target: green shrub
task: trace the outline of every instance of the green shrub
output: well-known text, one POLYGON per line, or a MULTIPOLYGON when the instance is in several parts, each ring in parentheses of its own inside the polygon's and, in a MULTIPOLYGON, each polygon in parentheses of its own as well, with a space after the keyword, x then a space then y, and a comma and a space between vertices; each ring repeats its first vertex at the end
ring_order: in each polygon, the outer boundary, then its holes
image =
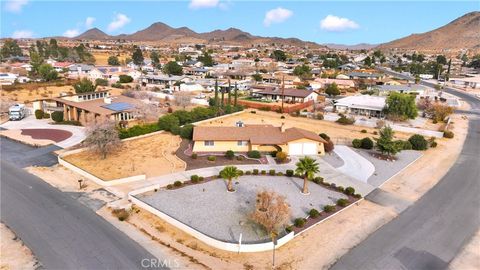
POLYGON ((173 185, 171 184, 169 184, 165 187, 168 189, 172 189, 173 187, 173 185))
POLYGON ((348 205, 349 203, 349 201, 347 199, 341 198, 337 200, 336 204, 341 207, 344 207, 348 205))
POLYGON ((258 175, 259 174, 259 170, 257 169, 253 169, 253 175, 258 175))
POLYGON ((123 75, 123 74, 119 76, 119 82, 122 83, 129 83, 133 81, 133 78, 132 77, 128 75, 123 75))
POLYGON ((294 175, 294 171, 292 170, 286 170, 286 174, 288 177, 292 177, 294 175))
POLYGON ((44 114, 45 113, 41 110, 35 110, 35 115, 36 119, 42 119, 44 114))
POLYGON ((378 133, 379 132, 375 131, 374 130, 373 135, 378 135, 378 133))
POLYGON ((320 133, 319 136, 325 140, 328 141, 330 140, 330 138, 327 134, 323 133, 320 133))
POLYGON ((174 135, 180 135, 181 129, 183 129, 179 126, 173 126, 172 128, 171 126, 170 132, 174 135))
POLYGON ((309 211, 309 216, 312 218, 318 218, 316 217, 320 216, 320 212, 317 210, 313 208, 309 211))
POLYGON ((443 137, 446 138, 452 138, 454 137, 454 133, 451 131, 445 130, 447 131, 444 131, 443 137))
POLYGON ((51 115, 50 114, 45 112, 43 115, 44 120, 45 119, 49 119, 51 115))
POLYGON ((359 132, 363 133, 367 133, 367 130, 363 129, 359 132))
POLYGON ((329 213, 335 211, 336 207, 333 205, 325 205, 323 208, 323 210, 327 213, 329 213))
POLYGON ((243 155, 239 155, 235 158, 239 161, 241 161, 245 160, 245 157, 243 155))
POLYGON ((54 111, 56 112, 52 112, 51 116, 52 120, 58 123, 58 122, 62 122, 64 117, 63 114, 63 112, 59 111, 54 111))
POLYGON ((336 190, 343 193, 345 190, 346 189, 342 186, 339 186, 335 189, 338 189, 336 190))
POLYGON ((287 226, 285 229, 286 232, 289 233, 293 231, 293 226, 289 225, 291 226, 287 226))
POLYGON ((204 177, 203 176, 199 176, 198 181, 199 179, 199 183, 200 182, 204 180, 204 177))
POLYGON ((344 115, 341 115, 339 119, 336 120, 337 123, 344 125, 351 125, 355 122, 354 118, 348 118, 344 115))
POLYGON ((396 143, 400 144, 402 146, 402 150, 412 150, 412 144, 408 141, 397 140, 396 143))
POLYGON ((306 222, 307 221, 303 218, 296 218, 294 221, 294 223, 295 227, 300 228, 304 227, 304 226, 306 222))
POLYGON ((345 188, 344 194, 348 195, 352 195, 355 194, 355 190, 354 188, 349 186, 350 187, 345 188))
POLYGON ((181 127, 179 134, 182 137, 180 138, 189 139, 191 140, 193 136, 193 130, 194 126, 190 124, 188 124, 181 127))
POLYGON ((274 176, 276 172, 274 169, 270 169, 272 170, 269 170, 269 175, 274 176))
POLYGON ((266 175, 266 170, 261 170, 261 174, 264 175, 266 175))
POLYGON ((127 129, 120 129, 119 132, 119 138, 122 139, 139 136, 142 135, 152 133, 158 131, 160 131, 158 124, 154 123, 150 124, 137 125, 127 129))
POLYGON ((286 161, 287 159, 287 154, 284 152, 281 151, 277 152, 275 156, 277 160, 278 161, 282 163, 286 161))
POLYGON ((424 136, 417 134, 413 135, 407 140, 411 143, 413 151, 414 150, 426 150, 428 147, 428 142, 424 137, 424 136))
POLYGON ((181 187, 182 186, 182 182, 180 181, 175 181, 173 185, 176 187, 181 187))
POLYGON ((358 194, 355 194, 352 196, 358 199, 362 198, 362 195, 357 193, 358 194))
POLYGON ((248 170, 244 173, 247 175, 251 175, 252 173, 252 172, 248 170))
POLYGON ((197 175, 191 175, 190 180, 191 178, 192 183, 197 183, 199 180, 199 176, 197 175))
POLYGON ((324 178, 319 176, 317 177, 315 177, 312 181, 317 184, 322 184, 324 180, 324 178))
POLYGON ((285 119, 285 115, 284 117, 283 115, 279 118, 284 119, 285 119))
POLYGON ((172 131, 172 128, 180 126, 179 125, 179 119, 173 115, 172 114, 168 114, 159 118, 158 123, 160 130, 172 131))
POLYGON ((225 156, 227 159, 232 160, 234 159, 235 155, 233 151, 232 150, 228 150, 227 152, 226 150, 225 156))
POLYGON ((261 156, 260 152, 256 150, 252 150, 252 151, 247 152, 247 156, 250 158, 252 158, 259 159, 261 156))
POLYGON ((436 143, 438 142, 434 141, 430 143, 430 147, 432 148, 436 148, 438 144, 436 143))
POLYGON ((352 139, 352 144, 353 148, 361 148, 361 140, 359 139, 354 139, 353 141, 352 139))
POLYGON ((275 175, 279 176, 283 176, 283 173, 281 172, 277 172, 277 174, 275 175))
POLYGON ((121 83, 117 82, 118 83, 113 83, 112 82, 111 87, 116 88, 123 89, 124 87, 121 83))
POLYGON ((317 113, 315 117, 317 120, 324 120, 324 115, 321 113, 317 113))
POLYGON ((216 161, 216 156, 208 156, 207 160, 212 162, 216 161))
POLYGON ((368 137, 366 137, 361 140, 361 147, 362 149, 366 149, 368 150, 373 148, 374 144, 373 140, 368 137))
POLYGON ((198 158, 198 154, 196 153, 192 153, 191 158, 193 159, 197 159, 198 158))
POLYGON ((237 170, 239 176, 240 176, 244 175, 244 171, 242 170, 237 170))

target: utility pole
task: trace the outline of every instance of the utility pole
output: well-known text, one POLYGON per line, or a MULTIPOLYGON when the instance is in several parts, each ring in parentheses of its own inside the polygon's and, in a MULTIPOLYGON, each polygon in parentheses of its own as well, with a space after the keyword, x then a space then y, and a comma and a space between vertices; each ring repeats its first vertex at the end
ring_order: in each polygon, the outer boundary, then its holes
POLYGON ((284 93, 285 88, 284 85, 285 87, 284 82, 284 74, 282 77, 282 98, 281 109, 281 113, 285 112, 284 111, 284 96, 285 98, 284 93))
POLYGON ((235 82, 234 95, 234 105, 236 108, 237 104, 238 94, 237 82, 235 82))
POLYGON ((231 83, 229 78, 228 83, 228 95, 227 102, 227 106, 230 106, 231 104, 231 83))

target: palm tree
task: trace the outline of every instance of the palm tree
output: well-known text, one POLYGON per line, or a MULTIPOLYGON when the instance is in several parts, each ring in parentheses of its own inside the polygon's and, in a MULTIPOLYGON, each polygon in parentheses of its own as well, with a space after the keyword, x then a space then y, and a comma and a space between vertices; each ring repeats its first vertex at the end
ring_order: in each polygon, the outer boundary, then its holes
POLYGON ((228 181, 227 188, 228 191, 234 191, 233 187, 232 186, 232 179, 234 178, 238 178, 240 175, 239 170, 234 166, 227 166, 221 171, 220 172, 220 176, 228 181))
POLYGON ((299 160, 296 164, 297 167, 295 171, 297 174, 305 176, 304 177, 304 181, 302 193, 307 194, 308 194, 308 190, 307 183, 308 179, 312 179, 316 173, 320 172, 319 171, 319 166, 317 162, 313 159, 309 157, 304 157, 299 160))

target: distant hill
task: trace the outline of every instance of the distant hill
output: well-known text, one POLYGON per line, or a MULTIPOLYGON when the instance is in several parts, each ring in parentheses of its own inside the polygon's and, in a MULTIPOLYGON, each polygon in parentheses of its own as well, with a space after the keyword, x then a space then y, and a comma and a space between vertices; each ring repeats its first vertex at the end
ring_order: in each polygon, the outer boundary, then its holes
POLYGON ((467 13, 444 26, 428 32, 420 34, 413 34, 409 36, 386 43, 380 45, 379 49, 402 49, 407 50, 430 51, 449 50, 472 49, 476 50, 480 48, 480 12, 476 11, 476 12, 467 13))
POLYGON ((352 45, 336 44, 332 43, 329 43, 325 44, 321 44, 327 47, 332 49, 345 50, 369 50, 378 46, 378 44, 374 44, 362 43, 352 45))
POLYGON ((215 30, 210 32, 198 33, 186 27, 174 28, 162 22, 157 22, 144 29, 131 34, 122 34, 114 36, 109 35, 96 28, 91 29, 72 39, 97 40, 118 39, 122 39, 134 41, 165 42, 194 42, 194 41, 233 43, 255 43, 260 42, 284 44, 302 46, 325 47, 313 42, 303 41, 299 39, 293 38, 265 37, 255 36, 249 33, 236 28, 231 28, 224 30, 215 30))

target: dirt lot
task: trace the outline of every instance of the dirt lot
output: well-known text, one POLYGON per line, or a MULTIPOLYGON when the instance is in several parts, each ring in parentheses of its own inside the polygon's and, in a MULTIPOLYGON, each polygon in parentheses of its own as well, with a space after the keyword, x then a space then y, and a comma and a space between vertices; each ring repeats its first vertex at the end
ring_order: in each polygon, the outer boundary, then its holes
MULTIPOLYGON (((108 65, 108 58, 113 55, 117 55, 117 53, 106 53, 94 52, 93 55, 95 59, 95 64, 98 65, 108 65)), ((127 54, 120 54, 120 56, 118 56, 119 61, 124 61, 126 58, 131 57, 127 54)))
MULTIPOLYGON (((331 137, 334 143, 342 143, 349 142, 353 139, 358 138, 362 138, 368 136, 372 136, 374 131, 379 131, 376 129, 351 125, 342 125, 332 122, 299 117, 294 117, 287 114, 284 114, 285 119, 281 119, 281 114, 273 112, 257 111, 255 113, 251 113, 252 110, 248 109, 244 113, 226 117, 218 120, 214 120, 202 123, 201 125, 208 126, 235 126, 235 123, 240 120, 247 124, 270 124, 276 126, 280 126, 283 122, 287 128, 296 127, 312 131, 316 133, 326 133, 331 137), (361 132, 361 130, 367 130, 367 134, 361 132)), ((407 139, 411 134, 399 132, 395 132, 395 137, 401 139, 407 139)))
POLYGON ((28 247, 26 247, 22 241, 6 226, 2 223, 0 223, 0 240, 1 238, 0 247, 0 251, 1 257, 0 268, 1 270, 16 269, 37 269, 39 263, 28 247))
POLYGON ((122 142, 117 151, 109 154, 105 160, 100 159, 98 153, 89 150, 75 154, 67 156, 64 159, 69 162, 104 180, 109 180, 144 174, 148 177, 162 175, 185 170, 185 163, 174 155, 175 152, 179 146, 181 141, 180 137, 172 135, 169 133, 161 133, 150 136, 122 142))

